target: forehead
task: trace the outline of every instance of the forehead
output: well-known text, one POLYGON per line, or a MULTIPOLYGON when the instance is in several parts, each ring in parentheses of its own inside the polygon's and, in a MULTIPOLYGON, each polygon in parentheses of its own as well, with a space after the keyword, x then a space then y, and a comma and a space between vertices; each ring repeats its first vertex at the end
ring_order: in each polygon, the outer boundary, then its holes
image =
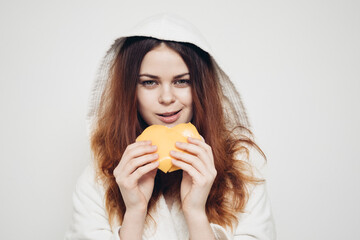
POLYGON ((188 72, 188 68, 180 55, 174 50, 168 47, 165 43, 161 43, 161 44, 150 51, 145 55, 141 64, 140 70, 140 74, 144 74, 144 73, 161 76, 162 75, 172 75, 170 76, 186 73, 188 72))

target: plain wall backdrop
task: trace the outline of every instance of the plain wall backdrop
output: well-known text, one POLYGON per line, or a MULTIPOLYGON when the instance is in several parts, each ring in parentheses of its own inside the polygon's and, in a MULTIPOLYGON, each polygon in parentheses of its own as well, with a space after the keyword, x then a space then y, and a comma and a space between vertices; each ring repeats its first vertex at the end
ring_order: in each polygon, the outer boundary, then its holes
POLYGON ((221 65, 235 83, 243 99, 258 142, 268 157, 268 188, 274 212, 279 240, 360 239, 360 143, 360 2, 347 0, 317 0, 291 1, 287 0, 209 1, 97 1, 93 0, 53 1, 0 0, 0 191, 0 239, 13 240, 25 239, 30 240, 62 239, 71 221, 72 207, 72 195, 77 177, 91 159, 85 123, 87 104, 91 85, 102 57, 115 38, 145 17, 164 12, 173 13, 183 17, 198 27, 210 44, 219 59, 221 65))

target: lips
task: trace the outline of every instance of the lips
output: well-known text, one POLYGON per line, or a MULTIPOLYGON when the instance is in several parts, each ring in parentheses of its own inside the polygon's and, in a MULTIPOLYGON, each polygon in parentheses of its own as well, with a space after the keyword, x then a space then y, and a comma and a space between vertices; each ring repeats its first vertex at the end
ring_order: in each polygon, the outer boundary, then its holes
POLYGON ((164 117, 169 117, 175 115, 181 111, 180 109, 179 111, 169 112, 158 114, 157 115, 164 117))
POLYGON ((168 112, 157 114, 158 115, 160 120, 165 123, 172 123, 179 119, 180 115, 180 112, 181 110, 177 111, 171 112, 168 112))

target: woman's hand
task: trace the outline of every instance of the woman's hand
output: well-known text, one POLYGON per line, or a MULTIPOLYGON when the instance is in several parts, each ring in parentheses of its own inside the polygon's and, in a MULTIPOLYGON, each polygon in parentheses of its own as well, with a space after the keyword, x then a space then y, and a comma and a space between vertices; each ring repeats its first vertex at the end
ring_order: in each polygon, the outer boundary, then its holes
POLYGON ((183 170, 183 176, 181 184, 181 198, 182 208, 185 215, 191 212, 191 215, 200 214, 205 214, 205 205, 212 185, 217 174, 214 163, 213 155, 211 147, 202 140, 192 138, 188 137, 188 143, 177 142, 176 147, 187 152, 171 151, 171 156, 176 158, 172 160, 173 164, 177 166, 183 170))
POLYGON ((151 141, 141 141, 128 145, 118 165, 115 169, 113 173, 122 195, 126 208, 126 212, 132 212, 145 211, 146 213, 148 203, 153 191, 154 184, 154 180, 159 162, 154 160, 158 159, 158 154, 154 153, 157 149, 157 146, 151 145, 151 141))

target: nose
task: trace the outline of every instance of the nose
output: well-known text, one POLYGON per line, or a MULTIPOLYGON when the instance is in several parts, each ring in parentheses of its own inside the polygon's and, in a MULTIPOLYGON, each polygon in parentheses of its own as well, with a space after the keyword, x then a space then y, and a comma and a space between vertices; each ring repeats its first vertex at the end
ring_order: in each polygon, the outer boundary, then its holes
POLYGON ((159 99, 159 103, 167 105, 172 103, 175 102, 175 95, 174 95, 170 86, 162 86, 161 91, 160 89, 159 99))

